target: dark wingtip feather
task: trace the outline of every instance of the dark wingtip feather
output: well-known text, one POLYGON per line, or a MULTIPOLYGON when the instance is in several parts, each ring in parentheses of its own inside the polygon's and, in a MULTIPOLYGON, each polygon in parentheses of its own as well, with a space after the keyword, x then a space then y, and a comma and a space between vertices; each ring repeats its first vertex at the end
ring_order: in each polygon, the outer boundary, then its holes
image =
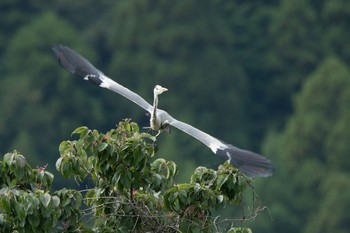
POLYGON ((102 73, 96 68, 85 58, 81 55, 68 47, 60 44, 52 46, 52 49, 58 59, 60 64, 68 71, 73 74, 85 79, 93 83, 94 84, 99 86, 102 82, 99 77, 102 73))
POLYGON ((227 147, 223 149, 218 149, 216 153, 217 155, 230 161, 231 164, 238 169, 244 174, 250 177, 266 177, 271 176, 274 170, 271 161, 264 157, 256 153, 246 150, 241 149, 231 145, 227 145, 227 147))

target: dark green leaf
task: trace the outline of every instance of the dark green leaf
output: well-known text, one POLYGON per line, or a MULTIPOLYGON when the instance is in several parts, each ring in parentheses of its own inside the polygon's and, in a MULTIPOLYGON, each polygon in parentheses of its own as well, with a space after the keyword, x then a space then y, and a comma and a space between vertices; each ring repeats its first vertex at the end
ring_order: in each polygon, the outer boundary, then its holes
POLYGON ((102 142, 104 143, 100 143, 98 146, 98 151, 100 152, 104 150, 108 147, 108 143, 102 142))

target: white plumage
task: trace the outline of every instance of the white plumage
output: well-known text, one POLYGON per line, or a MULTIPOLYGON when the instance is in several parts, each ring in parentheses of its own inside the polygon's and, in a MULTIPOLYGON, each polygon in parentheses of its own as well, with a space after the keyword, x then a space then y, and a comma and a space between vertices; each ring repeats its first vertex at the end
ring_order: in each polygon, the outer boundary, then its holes
POLYGON ((161 131, 168 128, 170 125, 182 131, 195 138, 211 149, 214 153, 223 159, 228 161, 235 167, 247 176, 254 177, 264 177, 272 175, 273 168, 271 162, 264 157, 256 153, 246 150, 241 149, 230 144, 225 143, 206 133, 186 123, 177 120, 165 111, 157 108, 158 102, 158 96, 168 89, 157 85, 154 87, 154 101, 153 106, 151 105, 140 96, 109 78, 96 68, 85 58, 73 50, 63 45, 53 45, 53 50, 62 66, 70 72, 100 87, 108 89, 125 97, 141 107, 151 114, 150 123, 150 129, 159 131, 157 137, 161 131))

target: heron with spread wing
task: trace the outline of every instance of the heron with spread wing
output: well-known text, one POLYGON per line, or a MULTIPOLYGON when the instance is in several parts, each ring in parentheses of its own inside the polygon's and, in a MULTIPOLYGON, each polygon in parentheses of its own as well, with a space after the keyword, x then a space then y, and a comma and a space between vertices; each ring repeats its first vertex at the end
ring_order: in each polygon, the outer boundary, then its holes
POLYGON ((198 140, 211 149, 213 153, 225 160, 229 161, 232 165, 248 176, 253 177, 266 177, 272 175, 273 168, 271 162, 264 157, 256 153, 236 147, 230 144, 225 143, 210 135, 188 124, 175 119, 165 111, 157 108, 158 106, 158 96, 168 90, 160 85, 156 85, 154 89, 154 99, 153 106, 143 99, 142 97, 114 81, 108 77, 102 72, 96 68, 85 58, 73 50, 63 45, 56 45, 52 48, 62 66, 71 73, 80 77, 100 87, 108 89, 121 95, 143 108, 151 115, 150 120, 150 128, 153 130, 158 130, 157 137, 163 129, 164 130, 171 126, 172 126, 184 132, 198 140))

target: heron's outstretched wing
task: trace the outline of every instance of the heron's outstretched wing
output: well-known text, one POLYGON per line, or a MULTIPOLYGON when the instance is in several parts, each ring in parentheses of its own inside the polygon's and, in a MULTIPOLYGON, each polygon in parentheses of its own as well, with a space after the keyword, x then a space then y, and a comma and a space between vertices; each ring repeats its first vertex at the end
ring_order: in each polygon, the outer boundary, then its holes
POLYGON ((232 165, 238 169, 243 173, 248 176, 253 177, 266 177, 272 175, 273 169, 272 165, 270 161, 264 157, 256 153, 246 150, 241 149, 230 144, 225 143, 206 133, 186 123, 177 120, 171 116, 166 112, 162 110, 159 110, 159 114, 162 119, 162 121, 188 134, 196 139, 200 141, 207 146, 217 155, 223 159, 228 160, 232 165))
POLYGON ((149 112, 151 112, 153 108, 149 103, 142 98, 142 97, 121 85, 116 82, 105 75, 99 70, 92 65, 89 61, 79 54, 70 48, 63 45, 54 45, 52 48, 62 66, 71 73, 80 77, 98 86, 108 89, 121 95, 125 97, 149 112))

